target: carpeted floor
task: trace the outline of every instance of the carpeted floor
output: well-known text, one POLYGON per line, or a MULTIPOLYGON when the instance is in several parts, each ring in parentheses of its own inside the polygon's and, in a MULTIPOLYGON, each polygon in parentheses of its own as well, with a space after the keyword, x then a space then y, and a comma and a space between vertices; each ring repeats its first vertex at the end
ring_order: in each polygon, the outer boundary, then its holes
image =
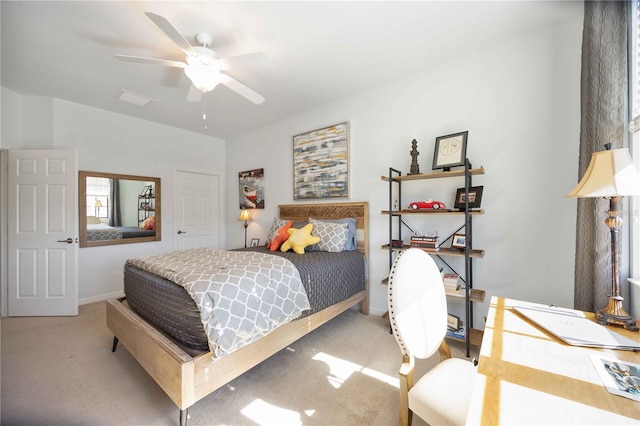
MULTIPOLYGON (((397 425, 398 407, 397 371, 401 360, 399 350, 385 320, 350 310, 276 354, 261 364, 189 408, 189 425, 397 425)), ((116 353, 111 353, 112 335, 105 325, 105 302, 81 306, 79 317, 4 318, 1 322, 1 421, 3 425, 36 424, 59 425, 86 424, 141 425, 175 425, 179 423, 179 410, 121 344, 116 353)), ((436 358, 418 362, 416 377, 435 363, 436 358)), ((453 356, 464 357, 462 344, 452 343, 453 356)), ((425 425, 419 418, 414 418, 413 425, 425 425)))

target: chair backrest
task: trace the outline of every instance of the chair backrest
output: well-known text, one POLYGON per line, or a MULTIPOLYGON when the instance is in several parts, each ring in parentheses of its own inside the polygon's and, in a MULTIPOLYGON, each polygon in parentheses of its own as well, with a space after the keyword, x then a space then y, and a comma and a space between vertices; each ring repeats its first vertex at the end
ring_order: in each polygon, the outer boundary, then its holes
POLYGON ((437 351, 446 334, 447 320, 447 306, 442 277, 438 268, 431 256, 419 249, 413 248, 401 253, 397 256, 391 269, 388 285, 388 304, 389 314, 392 330, 403 354, 421 358, 428 358, 437 351))

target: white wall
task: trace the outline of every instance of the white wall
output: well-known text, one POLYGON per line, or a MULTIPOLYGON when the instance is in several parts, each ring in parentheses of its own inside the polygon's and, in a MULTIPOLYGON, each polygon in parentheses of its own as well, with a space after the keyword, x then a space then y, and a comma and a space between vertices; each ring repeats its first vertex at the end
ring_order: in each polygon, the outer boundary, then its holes
MULTIPOLYGON (((413 77, 395 82, 255 130, 227 141, 227 168, 226 191, 228 247, 240 247, 243 243, 243 227, 238 221, 238 171, 265 168, 265 210, 252 210, 253 220, 248 227, 248 238, 260 238, 262 243, 280 204, 293 202, 292 135, 345 121, 350 121, 350 200, 370 202, 370 262, 371 312, 380 314, 386 311, 386 286, 379 283, 388 273, 388 252, 379 248, 388 238, 388 218, 379 213, 388 207, 388 185, 379 178, 392 167, 409 172, 411 140, 417 138, 421 173, 430 172, 436 136, 469 130, 468 156, 474 167, 484 166, 487 174, 474 178, 474 185, 484 185, 483 207, 487 213, 474 220, 474 247, 486 250, 485 258, 474 261, 475 287, 487 290, 486 303, 476 306, 475 326, 481 325, 491 296, 496 295, 567 306, 573 306, 573 281, 576 202, 564 196, 576 185, 579 135, 579 94, 582 16, 457 58, 413 77)), ((456 188, 464 185, 462 180, 449 179, 403 184, 403 205, 415 199, 434 198, 452 206, 456 188)), ((407 221, 421 231, 437 230, 444 236, 463 223, 458 219, 411 217, 407 221)), ((462 262, 454 258, 451 263, 463 271, 462 262)), ((451 308, 461 312, 462 306, 451 308)))
POLYGON ((173 249, 174 174, 177 169, 214 174, 224 176, 225 141, 159 124, 101 110, 53 98, 22 96, 3 88, 3 140, 6 136, 15 148, 74 149, 78 150, 79 170, 161 177, 162 215, 162 241, 154 242, 84 248, 79 248, 79 301, 84 303, 123 293, 122 271, 125 260, 129 258, 173 249), (13 117, 20 117, 19 121, 5 120, 10 110, 13 117))

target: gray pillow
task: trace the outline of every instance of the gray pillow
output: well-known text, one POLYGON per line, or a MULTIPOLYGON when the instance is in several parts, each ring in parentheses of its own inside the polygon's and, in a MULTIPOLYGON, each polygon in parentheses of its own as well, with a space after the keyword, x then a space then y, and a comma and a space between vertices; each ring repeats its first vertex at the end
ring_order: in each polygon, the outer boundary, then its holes
POLYGON ((266 240, 266 244, 269 245, 271 241, 275 236, 276 235, 278 230, 288 222, 288 220, 274 219, 274 221, 272 224, 266 240))
POLYGON ((313 224, 312 235, 319 237, 320 241, 313 246, 313 250, 317 251, 336 252, 341 252, 345 250, 348 234, 348 226, 346 223, 326 222, 322 222, 318 221, 314 222, 309 222, 313 224))
POLYGON ((320 222, 347 223, 349 233, 348 233, 346 245, 344 250, 350 251, 357 250, 356 231, 357 223, 357 219, 353 218, 328 219, 326 220, 309 218, 309 223, 320 222))

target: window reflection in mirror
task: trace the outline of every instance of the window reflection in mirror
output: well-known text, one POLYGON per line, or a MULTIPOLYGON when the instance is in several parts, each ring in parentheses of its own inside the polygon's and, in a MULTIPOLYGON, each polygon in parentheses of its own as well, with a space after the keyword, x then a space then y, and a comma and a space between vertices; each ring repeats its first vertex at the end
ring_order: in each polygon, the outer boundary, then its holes
POLYGON ((99 172, 79 171, 79 199, 80 247, 86 247, 154 241, 160 241, 160 179, 156 178, 130 175, 111 174, 99 172))

